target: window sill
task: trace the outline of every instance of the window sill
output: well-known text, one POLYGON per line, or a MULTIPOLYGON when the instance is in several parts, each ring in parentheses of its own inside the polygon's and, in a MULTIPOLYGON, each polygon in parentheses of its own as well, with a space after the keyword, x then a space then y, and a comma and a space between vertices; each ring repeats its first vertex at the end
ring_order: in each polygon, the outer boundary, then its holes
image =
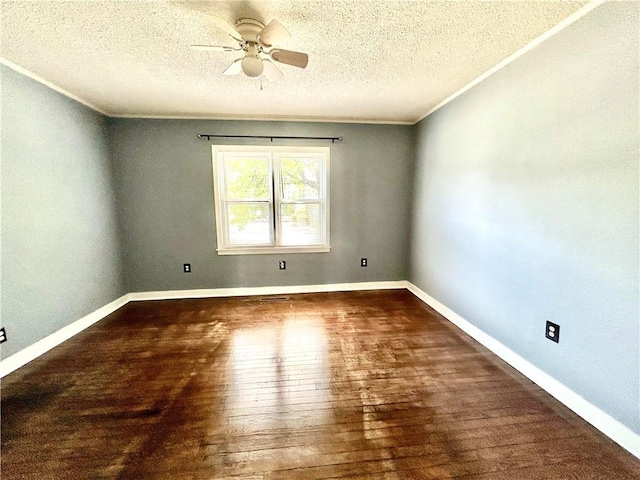
POLYGON ((297 254, 301 253, 305 254, 312 253, 330 253, 330 246, 306 246, 302 247, 294 246, 291 247, 243 247, 233 248, 217 249, 218 255, 256 255, 279 254, 297 254))

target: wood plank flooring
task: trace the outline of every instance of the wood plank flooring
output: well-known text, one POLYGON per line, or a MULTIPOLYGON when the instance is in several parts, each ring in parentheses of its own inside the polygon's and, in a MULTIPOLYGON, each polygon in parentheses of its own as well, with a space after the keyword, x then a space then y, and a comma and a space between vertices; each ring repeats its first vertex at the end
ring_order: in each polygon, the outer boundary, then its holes
POLYGON ((265 480, 349 478, 368 479, 640 479, 640 462, 404 290, 143 302, 132 303, 1 381, 1 479, 230 479, 265 480))

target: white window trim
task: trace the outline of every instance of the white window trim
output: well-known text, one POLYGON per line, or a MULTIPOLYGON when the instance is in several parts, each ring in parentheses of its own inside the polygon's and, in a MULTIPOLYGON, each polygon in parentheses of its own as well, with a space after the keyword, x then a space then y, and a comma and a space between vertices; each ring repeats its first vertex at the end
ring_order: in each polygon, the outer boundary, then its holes
POLYGON ((218 255, 276 254, 301 253, 326 253, 330 252, 330 153, 330 147, 303 147, 228 145, 212 145, 212 157, 217 250, 218 255), (280 228, 280 217, 274 214, 279 211, 281 203, 280 186, 278 181, 271 182, 270 189, 271 198, 269 202, 271 216, 276 216, 272 220, 277 224, 271 235, 273 245, 228 245, 226 237, 228 230, 224 205, 224 193, 223 176, 218 174, 223 162, 224 153, 245 152, 268 153, 270 161, 270 172, 274 179, 279 179, 279 159, 282 154, 291 153, 311 153, 324 155, 324 176, 323 189, 320 202, 321 206, 321 214, 325 224, 324 243, 315 245, 293 246, 278 245, 279 240, 278 235, 280 228))

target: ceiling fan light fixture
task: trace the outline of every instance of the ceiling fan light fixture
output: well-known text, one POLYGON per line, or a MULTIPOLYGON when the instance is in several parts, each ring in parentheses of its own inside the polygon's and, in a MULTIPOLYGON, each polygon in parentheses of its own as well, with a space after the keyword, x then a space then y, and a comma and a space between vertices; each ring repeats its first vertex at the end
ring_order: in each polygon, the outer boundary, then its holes
POLYGON ((253 56, 245 56, 241 62, 242 71, 249 77, 258 77, 263 74, 264 66, 262 60, 257 57, 253 56))

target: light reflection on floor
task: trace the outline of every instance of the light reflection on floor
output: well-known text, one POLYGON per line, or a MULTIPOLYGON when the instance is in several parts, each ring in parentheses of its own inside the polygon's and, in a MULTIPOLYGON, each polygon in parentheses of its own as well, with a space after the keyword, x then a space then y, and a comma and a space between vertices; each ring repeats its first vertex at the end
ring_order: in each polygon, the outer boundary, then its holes
POLYGON ((233 333, 227 376, 229 383, 226 401, 227 419, 231 427, 250 428, 254 431, 264 429, 284 429, 326 424, 330 409, 320 407, 331 398, 326 332, 321 318, 292 316, 276 326, 238 330, 233 333))

